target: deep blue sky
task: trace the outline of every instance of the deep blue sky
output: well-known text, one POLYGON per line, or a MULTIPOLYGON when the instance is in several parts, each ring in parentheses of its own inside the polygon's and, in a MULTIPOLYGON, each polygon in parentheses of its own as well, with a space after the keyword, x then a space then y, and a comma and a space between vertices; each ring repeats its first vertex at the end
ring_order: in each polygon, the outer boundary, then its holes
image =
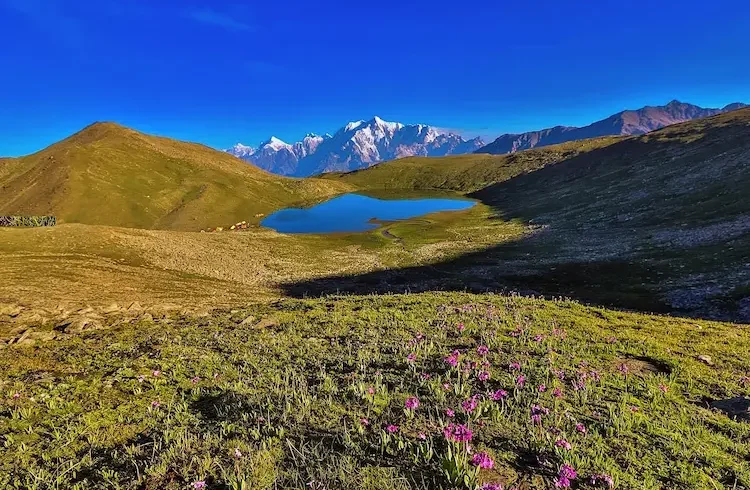
POLYGON ((239 141, 253 145, 273 134, 290 142, 310 131, 330 133, 350 120, 379 117, 409 123, 421 122, 487 136, 542 128, 557 124, 582 125, 626 108, 660 104, 676 98, 706 106, 720 106, 733 101, 750 101, 750 3, 746 0, 633 0, 629 2, 603 0, 416 2, 401 0, 355 1, 123 0, 0 0, 0 67, 0 156, 31 153, 98 120, 113 120, 144 131, 225 147, 239 141))

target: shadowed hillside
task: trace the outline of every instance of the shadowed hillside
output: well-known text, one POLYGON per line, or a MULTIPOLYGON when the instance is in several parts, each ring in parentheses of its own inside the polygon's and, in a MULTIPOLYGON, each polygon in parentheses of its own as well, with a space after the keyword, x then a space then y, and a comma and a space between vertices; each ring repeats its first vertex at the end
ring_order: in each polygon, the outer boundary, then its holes
POLYGON ((60 221, 144 228, 194 230, 252 219, 257 213, 266 213, 289 203, 318 199, 344 191, 346 186, 327 181, 287 179, 264 172, 229 155, 201 145, 146 135, 113 123, 96 123, 76 134, 33 155, 0 161, 0 214, 56 215, 60 221))
MULTIPOLYGON (((461 290, 493 290, 512 289, 551 295, 564 295, 610 305, 750 320, 750 200, 750 108, 701 120, 677 125, 646 135, 604 145, 508 180, 502 179, 472 194, 493 209, 497 219, 521 221, 532 228, 524 238, 442 262, 396 270, 384 270, 363 275, 332 277, 288 285, 287 292, 299 296, 346 291, 359 292, 387 292, 440 289, 461 290)), ((413 185, 412 179, 398 177, 418 173, 419 161, 410 160, 337 177, 348 182, 386 181, 393 185, 413 185)), ((446 173, 432 176, 445 187, 462 188, 462 180, 446 173)), ((425 161, 427 174, 441 169, 439 160, 425 161)))

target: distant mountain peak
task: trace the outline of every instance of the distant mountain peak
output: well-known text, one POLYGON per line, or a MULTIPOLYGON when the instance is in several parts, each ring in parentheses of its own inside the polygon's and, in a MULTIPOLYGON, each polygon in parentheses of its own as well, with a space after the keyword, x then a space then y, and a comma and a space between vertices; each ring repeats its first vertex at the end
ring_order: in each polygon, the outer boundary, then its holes
POLYGON ((584 127, 575 127, 557 126, 541 130, 518 134, 506 134, 499 137, 493 142, 477 151, 479 153, 504 154, 577 140, 606 136, 624 136, 644 134, 664 127, 673 124, 711 116, 743 107, 741 103, 731 104, 722 109, 708 108, 703 108, 674 99, 663 106, 648 106, 635 110, 625 110, 584 127))
POLYGON ((362 120, 350 122, 336 132, 333 136, 327 133, 322 137, 314 133, 308 133, 302 140, 290 145, 277 138, 273 137, 258 150, 250 152, 236 146, 226 151, 233 154, 266 170, 284 175, 306 176, 331 171, 347 171, 366 167, 385 161, 410 156, 442 156, 453 154, 471 153, 484 145, 480 138, 466 140, 459 135, 426 125, 408 125, 384 120, 377 115, 368 121, 362 120))

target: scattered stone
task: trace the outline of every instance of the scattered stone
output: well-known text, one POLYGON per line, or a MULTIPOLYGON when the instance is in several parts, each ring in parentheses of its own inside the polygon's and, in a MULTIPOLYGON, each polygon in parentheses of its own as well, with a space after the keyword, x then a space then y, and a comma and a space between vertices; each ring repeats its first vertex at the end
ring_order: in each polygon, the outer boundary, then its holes
POLYGON ((138 311, 142 310, 142 306, 137 302, 132 302, 128 308, 128 311, 138 311))
POLYGON ((750 422, 750 398, 744 397, 737 397, 729 399, 715 401, 710 404, 711 408, 718 410, 729 416, 729 417, 739 421, 750 422))
POLYGON ((149 322, 153 322, 154 320, 153 315, 150 313, 144 313, 140 318, 141 321, 149 322))
POLYGON ((278 320, 272 317, 262 318, 258 323, 254 324, 254 328, 268 328, 276 326, 278 326, 278 320))
POLYGON ((696 357, 699 361, 709 366, 713 366, 714 364, 711 357, 707 355, 700 355, 696 357))
POLYGON ((256 317, 252 315, 251 315, 247 317, 239 324, 242 326, 247 326, 252 324, 256 321, 256 317))

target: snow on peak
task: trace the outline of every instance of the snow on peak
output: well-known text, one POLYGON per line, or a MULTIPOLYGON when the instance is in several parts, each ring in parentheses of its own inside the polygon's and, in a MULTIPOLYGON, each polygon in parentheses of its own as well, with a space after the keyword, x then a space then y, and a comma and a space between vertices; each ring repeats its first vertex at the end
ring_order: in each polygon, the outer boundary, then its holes
POLYGON ((292 146, 279 139, 274 136, 272 136, 269 140, 262 145, 265 148, 269 147, 277 151, 283 148, 289 148, 292 146))
POLYGON ((404 127, 404 125, 400 123, 386 121, 375 115, 372 121, 376 126, 387 128, 392 131, 395 131, 404 127))
POLYGON ((345 126, 345 131, 351 131, 360 127, 364 123, 363 119, 358 121, 350 122, 345 126))

